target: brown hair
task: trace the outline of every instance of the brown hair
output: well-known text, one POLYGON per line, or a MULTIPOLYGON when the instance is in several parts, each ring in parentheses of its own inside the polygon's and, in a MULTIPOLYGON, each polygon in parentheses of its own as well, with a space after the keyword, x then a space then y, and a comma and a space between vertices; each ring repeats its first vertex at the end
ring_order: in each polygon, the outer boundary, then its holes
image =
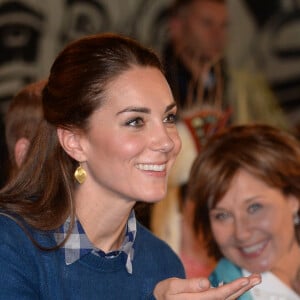
POLYGON ((8 110, 5 116, 5 134, 10 163, 10 176, 13 177, 16 173, 18 169, 16 162, 14 150, 16 144, 19 139, 24 138, 31 142, 43 117, 42 100, 42 91, 46 83, 46 80, 42 80, 30 84, 26 86, 15 95, 10 103, 8 110))
POLYGON ((136 65, 141 66, 150 66, 162 70, 161 64, 156 54, 138 43, 132 39, 112 34, 98 34, 80 39, 69 44, 57 57, 52 66, 48 82, 43 91, 43 102, 44 118, 32 143, 29 157, 20 170, 16 178, 10 182, 0 193, 0 208, 4 210, 21 216, 27 223, 36 228, 43 230, 58 228, 70 215, 74 222, 73 192, 76 186, 73 176, 74 171, 78 164, 75 160, 68 156, 59 143, 56 130, 58 128, 87 131, 91 114, 100 107, 103 101, 107 101, 105 92, 108 84, 123 72, 136 65))
MULTIPOLYGON (((209 211, 218 203, 228 190, 231 182, 236 173, 242 169, 248 172, 261 180, 270 186, 280 189, 286 195, 291 194, 300 199, 300 143, 295 137, 279 129, 266 125, 257 125, 252 125, 234 126, 215 136, 210 139, 194 162, 191 170, 188 188, 188 198, 195 202, 194 223, 194 228, 197 233, 201 232, 207 242, 208 253, 218 259, 222 256, 220 251, 213 237, 210 224, 209 211)), ((298 236, 298 228, 296 233, 298 236)))

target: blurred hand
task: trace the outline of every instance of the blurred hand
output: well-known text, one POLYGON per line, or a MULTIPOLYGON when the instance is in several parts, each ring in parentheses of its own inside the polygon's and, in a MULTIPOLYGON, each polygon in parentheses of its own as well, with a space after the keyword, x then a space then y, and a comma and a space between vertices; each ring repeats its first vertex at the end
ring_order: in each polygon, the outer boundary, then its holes
POLYGON ((181 279, 175 278, 170 278, 162 281, 157 284, 154 290, 154 295, 157 300, 191 300, 195 299, 200 300, 233 300, 237 298, 245 292, 262 281, 260 275, 253 274, 248 277, 243 277, 236 280, 230 283, 224 285, 217 288, 210 288, 210 284, 208 279, 204 278, 181 279))

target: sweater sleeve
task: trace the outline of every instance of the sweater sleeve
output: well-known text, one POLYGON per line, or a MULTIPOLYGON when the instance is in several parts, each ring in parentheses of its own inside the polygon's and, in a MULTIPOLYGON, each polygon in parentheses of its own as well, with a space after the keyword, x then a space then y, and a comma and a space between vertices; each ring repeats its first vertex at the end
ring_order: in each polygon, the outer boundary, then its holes
POLYGON ((30 300, 39 299, 39 281, 38 270, 35 263, 34 264, 35 256, 34 252, 36 250, 31 242, 19 225, 5 217, 1 216, 0 219, 0 264, 1 268, 0 275, 0 299, 11 300, 30 300))

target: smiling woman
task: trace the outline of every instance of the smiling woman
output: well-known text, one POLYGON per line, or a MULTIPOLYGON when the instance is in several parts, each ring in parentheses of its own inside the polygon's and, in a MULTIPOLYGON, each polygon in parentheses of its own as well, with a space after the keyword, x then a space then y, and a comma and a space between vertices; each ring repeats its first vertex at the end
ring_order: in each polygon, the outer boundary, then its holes
POLYGON ((211 277, 212 284, 217 287, 220 282, 226 283, 236 278, 253 272, 262 273, 262 284, 256 287, 248 294, 243 295, 240 299, 270 299, 276 297, 283 299, 300 299, 300 248, 299 244, 300 172, 300 144, 296 139, 287 133, 265 125, 246 125, 233 127, 217 135, 210 140, 194 163, 190 176, 188 194, 195 207, 194 226, 196 233, 200 232, 206 237, 209 253, 218 259, 222 258, 216 268, 211 277))
POLYGON ((1 264, 0 281, 1 298, 6 300, 19 299, 99 299, 99 294, 104 299, 154 299, 185 298, 188 292, 198 299, 211 299, 217 294, 221 299, 241 294, 259 281, 259 277, 242 278, 225 287, 209 290, 208 280, 183 280, 185 275, 181 262, 171 249, 142 226, 136 219, 133 208, 136 202, 151 203, 159 201, 166 195, 167 177, 181 146, 176 127, 176 106, 157 56, 150 50, 128 38, 110 34, 104 34, 82 38, 66 46, 53 63, 48 81, 43 91, 43 104, 44 118, 28 152, 28 158, 17 175, 0 193, 0 260, 1 264))

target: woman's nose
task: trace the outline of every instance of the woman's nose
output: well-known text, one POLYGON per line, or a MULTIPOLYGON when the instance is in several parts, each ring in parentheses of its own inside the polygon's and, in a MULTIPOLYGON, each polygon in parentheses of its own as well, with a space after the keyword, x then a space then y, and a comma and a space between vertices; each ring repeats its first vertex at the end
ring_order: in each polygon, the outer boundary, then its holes
POLYGON ((163 126, 160 127, 155 129, 155 127, 153 130, 151 144, 151 148, 156 151, 166 152, 170 152, 174 149, 176 140, 176 136, 178 136, 178 134, 173 133, 163 126))
POLYGON ((240 242, 246 242, 250 239, 251 235, 251 227, 248 220, 246 218, 240 217, 242 218, 235 219, 234 229, 235 239, 240 242))

